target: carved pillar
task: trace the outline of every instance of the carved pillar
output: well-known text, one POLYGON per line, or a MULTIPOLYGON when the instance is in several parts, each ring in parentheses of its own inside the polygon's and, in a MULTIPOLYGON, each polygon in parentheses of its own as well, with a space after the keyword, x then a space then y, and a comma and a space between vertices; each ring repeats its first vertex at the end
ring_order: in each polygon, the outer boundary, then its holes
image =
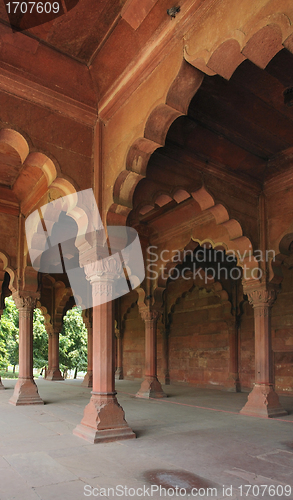
POLYGON ((115 329, 116 344, 117 354, 117 366, 116 370, 115 375, 116 380, 122 380, 123 378, 123 364, 122 345, 122 337, 121 332, 116 327, 115 329))
POLYGON ((235 320, 231 323, 228 323, 229 341, 229 381, 228 379, 229 387, 230 392, 240 392, 239 370, 238 357, 238 326, 235 320))
MULTIPOLYGON (((0 390, 4 390, 5 388, 1 380, 1 375, 0 377, 0 390)), ((1 317, 3 313, 3 309, 0 309, 0 320, 1 318, 1 317)))
POLYGON ((46 376, 46 380, 53 381, 60 380, 64 380, 59 367, 59 337, 60 325, 54 325, 50 330, 48 337, 49 344, 48 347, 48 371, 46 376))
POLYGON ((255 341, 255 383, 252 392, 249 394, 247 403, 239 413, 269 418, 282 416, 288 414, 280 405, 278 396, 274 390, 272 367, 271 336, 270 316, 271 308, 276 298, 276 293, 274 289, 261 285, 257 288, 243 290, 247 293, 250 304, 254 307, 255 341))
POLYGON ((37 386, 33 378, 33 311, 37 299, 30 296, 22 296, 18 293, 14 293, 13 298, 19 311, 19 377, 14 390, 14 393, 9 402, 14 405, 44 404, 39 395, 37 386))
POLYGON ((102 260, 97 260, 88 264, 84 264, 85 273, 92 286, 93 304, 101 303, 93 307, 93 387, 91 399, 84 411, 84 416, 81 422, 74 430, 74 434, 92 443, 122 439, 134 438, 135 435, 128 425, 124 417, 124 411, 117 401, 115 389, 113 341, 114 342, 113 300, 114 294, 114 281, 123 271, 119 256, 115 255, 102 260))
POLYGON ((84 322, 87 329, 87 372, 81 385, 84 387, 92 388, 93 386, 93 333, 92 322, 90 318, 88 317, 84 317, 84 322))
POLYGON ((136 395, 137 397, 148 398, 161 398, 166 396, 157 377, 157 322, 159 314, 155 310, 154 312, 147 308, 141 311, 141 316, 145 323, 145 377, 139 390, 136 395))

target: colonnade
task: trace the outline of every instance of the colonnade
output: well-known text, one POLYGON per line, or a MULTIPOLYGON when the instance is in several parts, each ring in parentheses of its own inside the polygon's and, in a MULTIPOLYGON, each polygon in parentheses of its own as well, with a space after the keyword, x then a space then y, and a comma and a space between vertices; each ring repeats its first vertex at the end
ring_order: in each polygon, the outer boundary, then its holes
MULTIPOLYGON (((125 420, 124 412, 117 400, 115 388, 115 334, 117 345, 117 365, 116 378, 121 377, 123 372, 122 359, 122 344, 119 330, 115 330, 112 299, 107 301, 107 297, 113 296, 114 279, 121 271, 114 257, 110 268, 96 270, 94 264, 85 269, 92 286, 93 297, 100 296, 101 302, 92 308, 92 319, 86 315, 85 322, 88 333, 88 360, 87 373, 81 385, 92 388, 90 402, 85 408, 82 422, 73 430, 75 434, 93 443, 112 440, 134 438, 135 435, 125 420)), ((272 364, 270 315, 272 306, 276 298, 275 288, 258 283, 243 289, 254 309, 255 339, 255 384, 241 413, 247 415, 270 417, 285 415, 286 411, 281 407, 278 396, 274 390, 272 364)), ((17 292, 12 295, 19 312, 19 377, 9 403, 16 405, 43 404, 33 377, 33 311, 36 304, 37 296, 21 294, 17 292)), ((145 368, 144 379, 136 397, 151 398, 163 398, 165 394, 157 376, 157 325, 159 312, 144 304, 139 310, 145 324, 145 368)), ((49 327, 49 365, 47 380, 61 380, 62 376, 59 367, 59 337, 60 325, 49 327)), ((232 325, 229 331, 230 363, 230 375, 234 389, 239 384, 237 369, 237 336, 232 325)), ((163 371, 168 372, 167 360, 163 371)), ((4 388, 0 380, 0 389, 4 388)))

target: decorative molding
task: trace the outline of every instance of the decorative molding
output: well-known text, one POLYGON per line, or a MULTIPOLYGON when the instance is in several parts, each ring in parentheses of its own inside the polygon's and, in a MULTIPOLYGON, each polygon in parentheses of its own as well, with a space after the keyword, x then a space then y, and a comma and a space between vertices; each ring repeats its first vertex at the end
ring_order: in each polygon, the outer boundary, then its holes
POLYGON ((114 285, 112 280, 107 282, 91 281, 93 285, 93 296, 105 296, 110 298, 110 300, 112 299, 114 291, 114 285))
POLYGON ((0 90, 5 92, 50 109, 53 111, 57 112, 88 126, 94 126, 97 120, 97 110, 88 105, 75 100, 22 77, 1 67, 0 68, 0 90))

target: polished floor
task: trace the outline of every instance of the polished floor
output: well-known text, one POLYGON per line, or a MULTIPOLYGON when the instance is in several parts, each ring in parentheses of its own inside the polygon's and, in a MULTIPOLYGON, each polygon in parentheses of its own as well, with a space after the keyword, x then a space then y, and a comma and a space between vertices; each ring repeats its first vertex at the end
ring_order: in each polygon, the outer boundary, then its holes
POLYGON ((92 445, 72 434, 72 430, 81 420, 84 407, 90 398, 90 389, 85 389, 80 386, 81 381, 50 382, 38 379, 39 392, 46 404, 42 406, 16 407, 8 404, 15 382, 11 380, 3 380, 6 391, 0 391, 0 500, 80 500, 86 498, 183 498, 226 498, 293 499, 293 398, 284 396, 280 401, 290 414, 284 418, 270 420, 244 416, 237 414, 247 399, 247 393, 230 393, 217 390, 206 390, 177 385, 164 387, 169 397, 160 401, 138 399, 133 397, 140 386, 139 382, 117 381, 118 398, 125 411, 127 421, 137 435, 137 439, 104 444, 92 445))

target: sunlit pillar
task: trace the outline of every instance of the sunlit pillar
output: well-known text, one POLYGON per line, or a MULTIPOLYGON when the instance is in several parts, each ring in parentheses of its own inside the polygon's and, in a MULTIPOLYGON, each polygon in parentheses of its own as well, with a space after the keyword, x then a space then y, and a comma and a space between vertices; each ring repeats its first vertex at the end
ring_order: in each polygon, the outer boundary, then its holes
POLYGON ((22 296, 17 292, 12 295, 19 312, 19 377, 14 390, 14 393, 9 402, 14 405, 43 404, 43 400, 39 397, 38 389, 33 378, 33 312, 36 302, 35 298, 28 296, 22 296))

